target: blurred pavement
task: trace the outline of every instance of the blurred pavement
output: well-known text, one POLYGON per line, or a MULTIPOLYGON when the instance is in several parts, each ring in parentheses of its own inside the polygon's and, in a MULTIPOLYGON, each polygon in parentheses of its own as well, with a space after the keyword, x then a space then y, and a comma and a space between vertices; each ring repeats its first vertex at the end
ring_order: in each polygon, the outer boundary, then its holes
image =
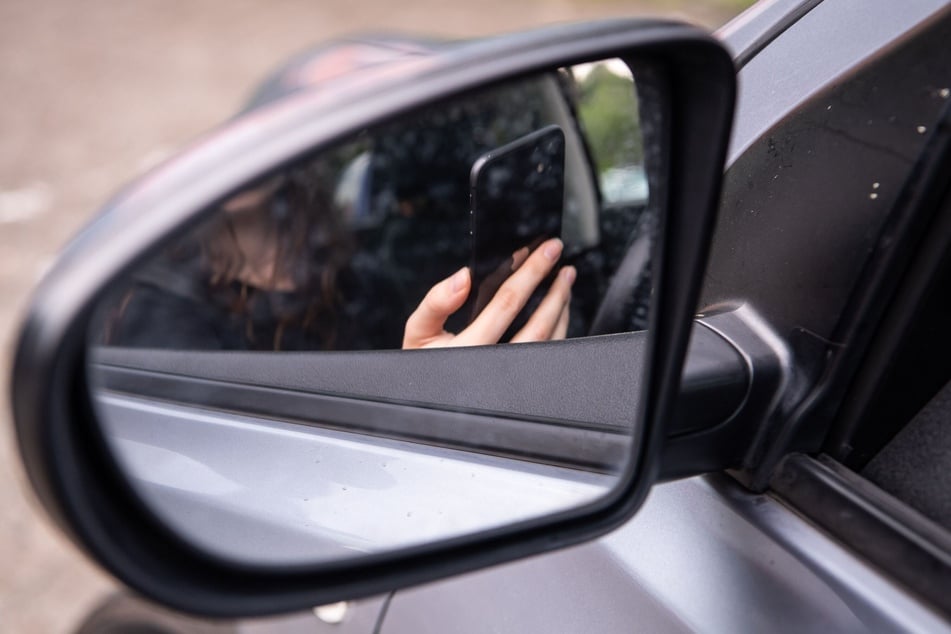
POLYGON ((602 0, 483 0, 479 3, 336 0, 141 0, 121 2, 58 0, 3 0, 0 4, 0 271, 0 474, 0 557, 5 575, 0 576, 0 632, 68 632, 115 585, 50 526, 26 488, 11 429, 7 390, 14 331, 30 290, 62 246, 118 186, 235 111, 264 73, 288 56, 325 38, 366 30, 466 36, 514 30, 559 21, 648 14, 690 15, 692 20, 714 28, 727 20, 744 0, 636 0, 629 2, 602 0))

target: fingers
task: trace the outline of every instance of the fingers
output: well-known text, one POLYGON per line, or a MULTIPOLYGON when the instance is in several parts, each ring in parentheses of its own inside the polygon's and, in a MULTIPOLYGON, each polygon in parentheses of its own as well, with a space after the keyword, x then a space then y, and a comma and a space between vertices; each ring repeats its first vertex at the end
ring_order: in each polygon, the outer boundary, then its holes
POLYGON ((419 305, 407 320, 404 331, 403 348, 407 349, 423 347, 437 342, 441 339, 452 337, 444 328, 446 320, 465 303, 471 284, 469 268, 462 268, 450 277, 440 282, 430 289, 419 305))
POLYGON ((529 255, 530 251, 529 247, 523 247, 515 251, 512 255, 512 260, 511 271, 517 271, 525 261, 529 255))
POLYGON ((570 305, 566 304, 564 307, 551 337, 552 340, 562 340, 566 338, 569 323, 570 313, 570 305))
POLYGON ((545 296, 525 325, 512 339, 513 343, 520 342, 543 341, 554 339, 563 339, 567 331, 567 324, 568 308, 571 297, 571 288, 576 277, 576 270, 570 266, 562 268, 545 296))
POLYGON ((492 299, 500 286, 513 272, 517 270, 526 259, 530 252, 528 247, 522 247, 514 252, 510 258, 504 261, 490 274, 485 277, 476 290, 476 299, 474 305, 474 314, 479 314, 482 310, 492 299))
POLYGON ((563 245, 560 239, 554 238, 543 243, 528 256, 521 265, 499 288, 493 297, 475 320, 463 332, 458 335, 456 345, 477 345, 497 343, 526 303, 535 289, 545 278, 555 265, 562 252, 563 245))
MULTIPOLYGON (((457 336, 445 331, 445 323, 450 316, 462 307, 471 291, 472 282, 469 268, 464 268, 432 287, 405 324, 403 349, 437 346, 462 346, 496 344, 522 309, 540 283, 546 278, 557 262, 563 249, 562 242, 557 238, 546 241, 530 253, 528 247, 516 251, 505 267, 511 273, 472 324, 457 336)), ((561 269, 543 299, 522 329, 513 337, 512 342, 540 341, 565 338, 567 334, 571 288, 577 275, 575 268, 568 266, 561 269)))

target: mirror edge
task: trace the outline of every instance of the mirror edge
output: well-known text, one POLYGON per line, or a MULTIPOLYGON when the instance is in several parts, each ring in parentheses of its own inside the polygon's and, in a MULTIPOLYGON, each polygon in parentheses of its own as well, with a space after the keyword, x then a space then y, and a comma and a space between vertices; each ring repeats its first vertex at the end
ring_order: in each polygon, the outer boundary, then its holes
MULTIPOLYGON (((370 556, 338 566, 329 565, 273 572, 216 560, 188 546, 155 521, 132 494, 99 443, 87 441, 90 433, 97 437, 85 385, 83 349, 90 305, 117 271, 88 259, 110 221, 98 220, 84 238, 74 243, 37 291, 18 340, 11 383, 15 425, 24 465, 38 497, 55 522, 85 551, 133 589, 180 610, 214 616, 264 615, 387 591, 567 546, 604 534, 633 515, 656 477, 665 421, 675 398, 713 227, 733 109, 735 78, 732 60, 720 44, 695 27, 669 22, 620 21, 552 28, 499 38, 444 54, 429 75, 433 83, 419 99, 433 99, 536 70, 610 56, 646 59, 663 69, 672 95, 667 125, 670 161, 666 186, 654 191, 669 192, 658 254, 658 294, 652 306, 652 349, 643 429, 645 434, 636 465, 615 493, 591 506, 522 525, 376 557, 370 556), (477 69, 460 77, 451 70, 477 69), (697 150, 695 139, 708 141, 697 150)), ((179 197, 164 200, 148 176, 137 189, 112 203, 113 208, 156 205, 137 226, 137 240, 129 240, 109 264, 121 271, 147 246, 190 219, 187 210, 162 217, 161 206, 189 206, 179 197)), ((228 180, 224 176, 198 186, 195 197, 209 197, 228 180)), ((240 183, 256 166, 244 163, 229 174, 240 183)), ((204 159, 225 158, 231 149, 226 140, 204 159)), ((383 100, 392 113, 406 105, 398 99, 383 100)), ((196 166, 186 161, 176 174, 183 175, 196 166)), ((265 164, 275 154, 266 152, 256 160, 265 164)), ((280 121, 283 125, 296 125, 293 115, 280 121)))

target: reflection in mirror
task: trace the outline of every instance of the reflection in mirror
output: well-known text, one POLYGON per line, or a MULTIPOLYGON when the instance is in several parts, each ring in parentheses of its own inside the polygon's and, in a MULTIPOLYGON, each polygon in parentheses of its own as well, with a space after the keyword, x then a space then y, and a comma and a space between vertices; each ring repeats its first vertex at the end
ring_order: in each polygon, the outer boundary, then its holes
POLYGON ((650 211, 638 106, 632 73, 617 59, 544 73, 434 105, 367 129, 238 189, 128 275, 99 306, 90 335, 90 387, 107 442, 146 504, 182 536, 229 558, 260 563, 322 562, 457 537, 577 507, 608 493, 625 466, 633 440, 641 356, 647 323, 654 213, 650 211), (451 353, 446 348, 550 341, 549 345, 476 347, 451 353))

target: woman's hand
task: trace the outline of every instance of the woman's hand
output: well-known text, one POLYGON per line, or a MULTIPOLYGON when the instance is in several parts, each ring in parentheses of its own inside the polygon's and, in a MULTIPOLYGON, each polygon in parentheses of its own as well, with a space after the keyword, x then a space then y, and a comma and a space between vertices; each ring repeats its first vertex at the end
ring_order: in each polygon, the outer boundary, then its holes
MULTIPOLYGON (((403 349, 484 345, 497 343, 524 306, 538 285, 545 279, 560 257, 563 246, 559 239, 555 238, 542 243, 529 255, 527 247, 513 254, 513 271, 478 316, 467 328, 457 334, 447 332, 444 327, 446 319, 462 307, 470 293, 472 282, 469 268, 464 268, 434 286, 405 323, 403 349)), ((527 322, 512 339, 512 343, 561 339, 566 336, 572 285, 577 274, 573 266, 562 267, 547 293, 527 322)))

